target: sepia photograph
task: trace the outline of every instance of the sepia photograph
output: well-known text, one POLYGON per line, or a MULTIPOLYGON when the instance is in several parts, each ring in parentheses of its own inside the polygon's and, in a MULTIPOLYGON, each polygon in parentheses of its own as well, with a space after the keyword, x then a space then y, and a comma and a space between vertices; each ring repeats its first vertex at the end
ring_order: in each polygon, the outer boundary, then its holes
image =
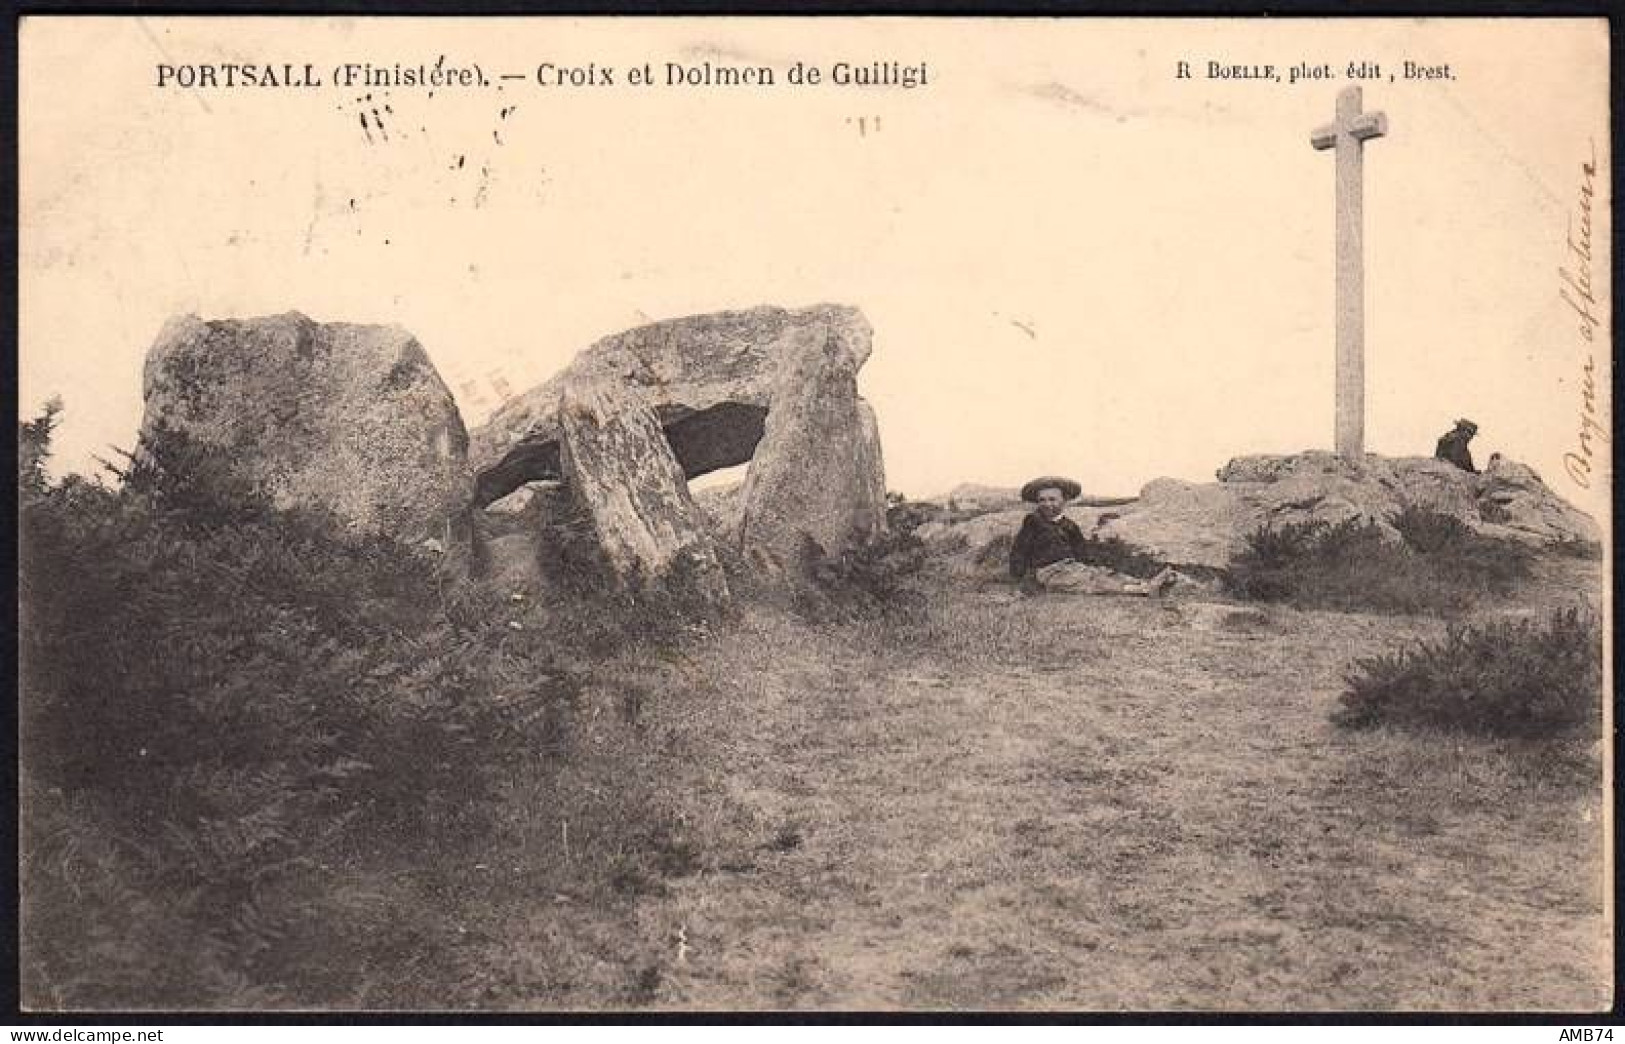
POLYGON ((1605 18, 31 17, 18 25, 18 983, 22 1013, 1386 1013, 1602 1013, 1613 1009, 1611 137, 1605 18))

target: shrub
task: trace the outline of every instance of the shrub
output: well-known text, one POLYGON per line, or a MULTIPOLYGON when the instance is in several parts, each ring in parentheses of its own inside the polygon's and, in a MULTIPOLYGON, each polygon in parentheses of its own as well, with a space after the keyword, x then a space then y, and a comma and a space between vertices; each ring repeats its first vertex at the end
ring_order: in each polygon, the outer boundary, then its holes
POLYGON ((999 534, 973 555, 975 565, 995 571, 1001 581, 1008 579, 1008 563, 1014 543, 1015 534, 1007 531, 999 534))
POLYGON ((721 567, 725 578, 728 572, 720 557, 702 556, 687 548, 674 558, 664 573, 652 582, 635 576, 629 584, 609 583, 596 595, 582 596, 578 604, 600 616, 592 648, 602 654, 627 646, 676 647, 686 636, 706 634, 711 624, 734 616, 732 605, 716 600, 717 570, 721 567))
POLYGON ((1140 548, 1115 537, 1100 538, 1089 537, 1084 540, 1084 551, 1078 560, 1083 564, 1107 568, 1126 575, 1146 579, 1156 576, 1167 564, 1140 548))
POLYGON ((1491 538, 1469 533, 1465 539, 1424 557, 1436 577, 1448 589, 1460 592, 1463 600, 1468 602, 1511 592, 1518 582, 1530 576, 1535 555, 1529 547, 1515 542, 1491 538))
POLYGON ((1246 536, 1246 549, 1234 558, 1231 564, 1230 585, 1239 596, 1266 601, 1290 600, 1302 585, 1299 576, 1313 559, 1317 540, 1327 527, 1324 522, 1289 523, 1279 527, 1264 525, 1246 536))
MULTIPOLYGON (((320 890, 290 885, 323 861, 407 845, 416 857, 484 829, 482 797, 527 750, 530 720, 571 695, 572 679, 557 668, 537 632, 509 627, 511 613, 478 588, 448 586, 432 560, 390 540, 353 534, 320 513, 277 511, 210 449, 173 432, 155 432, 121 470, 122 490, 78 480, 22 482, 20 510, 20 708, 25 795, 23 876, 31 923, 47 933, 84 928, 87 949, 41 947, 27 952, 32 1003, 184 1005, 256 1002, 248 984, 282 983, 307 961, 312 931, 345 920, 320 890)), ((21 479, 43 456, 20 457, 21 479)))
POLYGON ((1419 552, 1431 553, 1462 544, 1471 538, 1472 532, 1465 522, 1456 516, 1412 504, 1390 517, 1389 522, 1398 531, 1406 545, 1419 552))
POLYGON ((1470 627, 1451 626, 1442 642, 1426 643, 1388 655, 1356 660, 1345 680, 1348 687, 1333 718, 1340 725, 1359 729, 1378 725, 1423 726, 1499 736, 1544 737, 1573 734, 1595 739, 1601 730, 1602 638, 1600 621, 1593 612, 1572 608, 1558 611, 1545 621, 1495 621, 1470 627))
MULTIPOLYGON (((586 507, 569 494, 546 492, 537 495, 520 515, 509 517, 477 512, 473 532, 473 569, 482 582, 494 582, 491 543, 522 534, 531 555, 545 597, 546 627, 555 647, 567 658, 597 659, 629 647, 650 644, 671 646, 728 614, 710 595, 714 588, 713 566, 686 552, 679 555, 665 574, 652 581, 617 576, 596 535, 593 519, 586 507)), ((715 552, 731 582, 743 568, 734 551, 719 541, 715 552)), ((498 594, 521 601, 526 600, 510 588, 498 594)))
POLYGON ((924 595, 909 582, 925 565, 926 553, 923 543, 910 532, 890 532, 862 546, 831 556, 809 538, 804 545, 802 570, 812 578, 813 585, 798 592, 797 609, 813 619, 848 619, 877 615, 912 615, 924 609, 924 595))
POLYGON ((941 518, 945 512, 940 506, 929 502, 908 501, 899 494, 887 494, 886 524, 889 530, 898 533, 911 533, 921 525, 941 518))
POLYGON ((1548 553, 1556 557, 1573 558, 1590 561, 1601 561, 1604 556, 1602 545, 1598 542, 1575 536, 1564 536, 1548 546, 1548 553))
POLYGON ((565 497, 536 514, 537 546, 546 550, 539 561, 549 586, 578 598, 591 598, 604 592, 611 584, 610 566, 597 539, 592 519, 584 506, 571 497, 565 497))
POLYGON ((1318 521, 1263 527, 1248 535, 1246 549, 1232 560, 1227 583, 1236 594, 1251 599, 1288 602, 1307 608, 1396 613, 1460 612, 1485 597, 1505 593, 1530 572, 1532 554, 1520 545, 1483 537, 1464 526, 1442 521, 1433 512, 1415 511, 1395 518, 1396 529, 1402 522, 1402 543, 1389 540, 1375 521, 1352 519, 1334 525, 1318 521))
POLYGON ((43 466, 50 453, 50 440, 63 407, 61 399, 54 397, 47 402, 39 416, 33 421, 19 423, 18 449, 19 493, 25 497, 42 495, 49 483, 43 466))
POLYGON ((1372 596, 1371 589, 1360 590, 1363 582, 1378 576, 1397 574, 1404 564, 1373 523, 1350 520, 1333 525, 1320 521, 1261 527, 1247 537, 1247 548, 1232 561, 1230 584, 1243 597, 1268 601, 1287 601, 1314 608, 1350 608, 1360 606, 1372 596))

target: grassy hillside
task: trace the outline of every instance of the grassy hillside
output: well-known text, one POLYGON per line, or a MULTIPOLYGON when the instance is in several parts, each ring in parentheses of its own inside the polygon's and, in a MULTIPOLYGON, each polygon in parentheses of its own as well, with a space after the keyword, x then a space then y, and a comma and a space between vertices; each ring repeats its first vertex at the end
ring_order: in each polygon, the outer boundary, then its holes
MULTIPOLYGON (((860 595, 795 606, 751 605, 733 618, 689 625, 613 601, 546 606, 491 585, 463 584, 411 553, 270 509, 179 448, 166 474, 133 471, 118 490, 43 481, 36 456, 24 460, 23 994, 30 1008, 686 1009, 1588 1009, 1608 1003, 1599 749, 1581 732, 1509 739, 1412 723, 1351 729, 1334 724, 1357 661, 1448 639, 1441 617, 1251 605, 1212 593, 1178 599, 1020 597, 1011 589, 857 559, 823 571, 860 595)), ((1600 563, 1554 556, 1533 561, 1510 593, 1465 609, 1456 622, 1545 615, 1601 592, 1600 563)))

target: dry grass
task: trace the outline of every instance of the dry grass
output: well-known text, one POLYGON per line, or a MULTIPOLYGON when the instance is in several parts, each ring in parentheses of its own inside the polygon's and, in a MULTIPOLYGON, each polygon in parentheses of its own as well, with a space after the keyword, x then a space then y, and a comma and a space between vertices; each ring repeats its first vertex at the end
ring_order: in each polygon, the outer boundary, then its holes
MULTIPOLYGON (((311 870, 310 885, 349 912, 343 924, 312 926, 310 975, 297 981, 242 984, 240 1006, 499 1009, 1592 1010, 1610 1003, 1599 769, 1592 749, 1383 731, 1350 733, 1329 723, 1349 661, 1442 633, 1440 620, 1123 598, 1029 598, 932 579, 924 615, 816 626, 771 609, 600 663, 574 700, 536 728, 535 766, 502 787, 491 833, 453 844, 412 837, 311 870), (344 936, 368 939, 366 966, 324 966, 344 936)), ((1516 599, 1517 612, 1536 612, 1599 584, 1597 564, 1565 558, 1516 599)))
MULTIPOLYGON (((602 771, 661 765, 649 795, 687 828, 683 864, 599 909, 568 903, 534 909, 501 932, 502 959, 531 969, 486 998, 497 1006, 806 1009, 1590 1010, 1608 1005, 1610 956, 1604 922, 1600 771, 1592 750, 1380 731, 1350 735, 1329 723, 1349 660, 1440 632, 1431 619, 1272 610, 1236 616, 1221 606, 1109 598, 1037 599, 941 587, 924 621, 815 627, 766 612, 673 656, 652 676, 629 660, 625 684, 643 687, 638 722, 604 731, 602 771), (639 731, 635 751, 615 729, 639 731)), ((555 832, 540 792, 522 800, 513 817, 543 845, 555 832)))

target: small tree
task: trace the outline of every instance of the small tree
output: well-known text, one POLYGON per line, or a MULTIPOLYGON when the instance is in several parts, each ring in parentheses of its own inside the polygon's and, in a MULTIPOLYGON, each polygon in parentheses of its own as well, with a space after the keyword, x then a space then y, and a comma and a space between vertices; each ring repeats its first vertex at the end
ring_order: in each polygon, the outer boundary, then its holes
POLYGON ((50 443, 63 408, 61 397, 52 397, 45 405, 40 415, 32 421, 19 423, 18 444, 19 492, 26 497, 36 497, 43 494, 50 484, 44 466, 50 454, 50 443))

